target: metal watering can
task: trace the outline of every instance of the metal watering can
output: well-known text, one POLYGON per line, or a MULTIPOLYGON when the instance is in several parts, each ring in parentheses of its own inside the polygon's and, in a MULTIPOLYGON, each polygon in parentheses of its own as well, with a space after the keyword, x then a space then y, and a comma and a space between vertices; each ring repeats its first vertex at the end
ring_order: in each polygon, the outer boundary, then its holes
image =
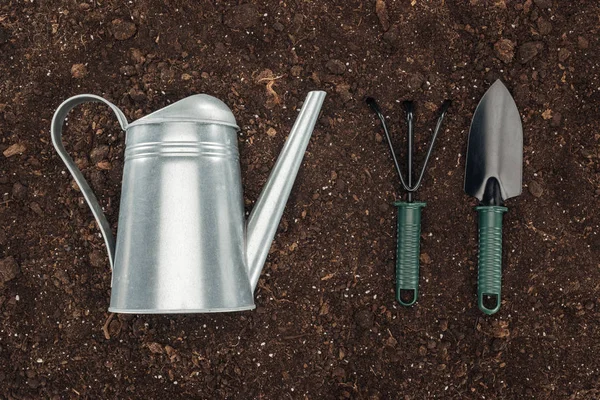
POLYGON ((109 311, 119 313, 199 313, 241 311, 255 308, 253 294, 324 99, 326 92, 314 91, 309 93, 279 157, 247 221, 245 221, 237 136, 239 128, 231 111, 222 101, 205 94, 190 96, 129 124, 124 115, 115 105, 96 95, 78 95, 67 100, 55 111, 51 128, 52 143, 74 178, 92 211, 105 241, 112 270, 112 289, 109 311), (117 239, 116 244, 108 222, 94 194, 62 144, 62 128, 69 111, 77 105, 88 101, 104 103, 112 109, 126 134, 126 145, 117 239))

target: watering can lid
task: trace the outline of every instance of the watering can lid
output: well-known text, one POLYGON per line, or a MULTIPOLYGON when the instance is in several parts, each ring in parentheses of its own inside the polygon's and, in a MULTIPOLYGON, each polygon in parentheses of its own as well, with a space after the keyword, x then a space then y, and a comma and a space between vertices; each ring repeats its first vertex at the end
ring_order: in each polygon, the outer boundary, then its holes
POLYGON ((129 125, 129 127, 137 125, 179 121, 195 122, 230 126, 239 130, 234 116, 228 106, 220 100, 212 96, 204 94, 197 94, 185 98, 135 121, 129 125))

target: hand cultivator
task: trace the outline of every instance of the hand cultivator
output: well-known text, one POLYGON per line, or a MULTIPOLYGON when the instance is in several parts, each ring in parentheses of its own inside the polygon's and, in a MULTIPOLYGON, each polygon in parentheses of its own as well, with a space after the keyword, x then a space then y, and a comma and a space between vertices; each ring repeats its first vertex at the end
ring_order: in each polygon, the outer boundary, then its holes
POLYGON ((397 231, 396 278, 396 298, 399 303, 405 306, 413 305, 418 297, 420 246, 421 216, 421 210, 427 203, 414 200, 414 195, 421 185, 427 166, 446 113, 451 104, 451 100, 445 100, 440 109, 440 114, 424 161, 416 183, 413 184, 414 111, 414 101, 405 101, 403 105, 406 115, 406 120, 408 127, 407 152, 407 177, 405 181, 396 155, 384 117, 375 99, 368 97, 366 102, 377 115, 382 125, 400 182, 407 193, 406 201, 398 201, 394 203, 398 210, 397 231))

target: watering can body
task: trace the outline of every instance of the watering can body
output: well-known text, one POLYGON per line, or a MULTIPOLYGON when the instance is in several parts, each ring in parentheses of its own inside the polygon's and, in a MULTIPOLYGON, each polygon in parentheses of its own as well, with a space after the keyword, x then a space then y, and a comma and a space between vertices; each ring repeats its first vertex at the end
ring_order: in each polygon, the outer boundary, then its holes
POLYGON ((234 116, 226 105, 212 96, 200 95, 191 96, 129 124, 115 106, 96 96, 84 95, 69 99, 57 110, 52 127, 53 143, 81 189, 99 224, 106 243, 113 272, 111 297, 109 311, 120 313, 187 313, 241 311, 255 308, 253 293, 294 180, 324 98, 324 92, 311 92, 308 97, 268 181, 247 222, 245 218, 237 136, 238 128, 234 116), (115 242, 106 218, 87 183, 64 149, 61 138, 63 119, 75 105, 91 100, 105 102, 115 111, 126 133, 126 147, 117 236, 115 242))
MULTIPOLYGON (((254 308, 253 293, 249 280, 244 241, 245 219, 235 120, 228 119, 209 122, 168 118, 174 111, 173 105, 131 124, 127 129, 123 177, 110 311, 145 313, 154 311, 173 312, 235 311, 254 308)), ((207 97, 193 97, 183 101, 207 103, 207 97)), ((185 108, 195 109, 192 104, 185 108)))

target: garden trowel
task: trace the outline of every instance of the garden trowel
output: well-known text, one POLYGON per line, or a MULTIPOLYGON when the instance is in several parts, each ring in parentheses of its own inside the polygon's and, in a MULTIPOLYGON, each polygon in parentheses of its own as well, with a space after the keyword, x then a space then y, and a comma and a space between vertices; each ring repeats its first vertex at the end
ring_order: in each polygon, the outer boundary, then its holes
POLYGON ((476 208, 479 221, 478 307, 486 314, 494 314, 499 310, 501 303, 502 254, 502 217, 507 208, 503 206, 505 200, 521 194, 522 186, 523 135, 520 115, 512 96, 501 81, 497 80, 488 90, 481 100, 474 114, 469 135, 464 188, 466 193, 479 199, 480 203, 476 208))

